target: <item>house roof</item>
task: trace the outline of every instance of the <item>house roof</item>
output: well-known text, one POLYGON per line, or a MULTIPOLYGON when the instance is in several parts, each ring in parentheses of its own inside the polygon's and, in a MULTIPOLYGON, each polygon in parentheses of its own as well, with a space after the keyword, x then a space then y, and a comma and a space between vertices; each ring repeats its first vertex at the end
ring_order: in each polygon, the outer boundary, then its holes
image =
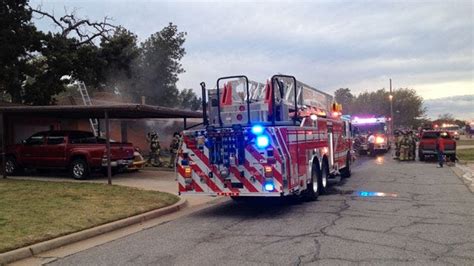
POLYGON ((46 106, 0 106, 0 112, 9 115, 36 117, 72 118, 105 118, 105 112, 107 112, 110 119, 135 119, 158 118, 202 118, 202 112, 185 110, 158 106, 135 104, 114 104, 112 105, 80 106, 76 105, 46 106))

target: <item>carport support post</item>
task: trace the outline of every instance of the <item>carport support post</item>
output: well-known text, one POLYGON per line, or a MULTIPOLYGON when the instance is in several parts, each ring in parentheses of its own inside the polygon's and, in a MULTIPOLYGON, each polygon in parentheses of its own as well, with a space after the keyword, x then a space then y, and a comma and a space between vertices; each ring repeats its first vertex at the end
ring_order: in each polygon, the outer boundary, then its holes
POLYGON ((108 111, 106 111, 104 112, 105 124, 106 144, 107 162, 107 172, 108 184, 111 185, 112 183, 111 177, 112 173, 111 164, 111 155, 110 148, 111 150, 110 143, 110 135, 109 122, 108 111))
POLYGON ((0 125, 1 129, 0 134, 1 134, 1 138, 2 164, 2 170, 1 170, 3 178, 5 179, 7 177, 6 170, 6 153, 5 146, 6 148, 5 140, 6 142, 5 132, 4 113, 2 112, 0 112, 0 125))
POLYGON ((186 117, 182 118, 184 119, 184 130, 186 130, 187 126, 187 118, 186 117))

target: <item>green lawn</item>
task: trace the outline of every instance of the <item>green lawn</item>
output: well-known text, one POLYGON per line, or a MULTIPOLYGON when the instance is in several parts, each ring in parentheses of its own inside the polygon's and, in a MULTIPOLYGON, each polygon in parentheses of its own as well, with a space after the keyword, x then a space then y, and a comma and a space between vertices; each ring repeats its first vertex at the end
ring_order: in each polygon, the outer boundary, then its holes
POLYGON ((467 145, 474 145, 474 138, 472 139, 467 139, 457 140, 456 143, 458 146, 467 145))
POLYGON ((112 185, 84 183, 35 181, 0 179, 0 253, 17 248, 56 237, 85 229, 158 208, 170 205, 178 201, 179 197, 166 193, 143 190, 112 185))
POLYGON ((456 151, 457 155, 460 160, 469 161, 474 161, 474 148, 470 148, 472 149, 459 149, 456 151))

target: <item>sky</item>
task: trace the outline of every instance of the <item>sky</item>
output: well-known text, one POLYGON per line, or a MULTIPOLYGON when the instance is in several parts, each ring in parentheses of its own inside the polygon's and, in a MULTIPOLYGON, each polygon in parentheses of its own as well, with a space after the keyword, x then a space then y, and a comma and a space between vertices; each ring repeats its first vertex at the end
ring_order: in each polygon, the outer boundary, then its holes
MULTIPOLYGON (((69 10, 76 9, 78 15, 92 19, 100 19, 106 16, 113 18, 113 23, 125 27, 138 35, 140 42, 172 22, 177 25, 179 30, 187 33, 185 45, 186 53, 182 61, 185 72, 179 76, 178 88, 198 88, 201 80, 213 85, 218 77, 230 75, 245 74, 252 80, 263 82, 274 73, 292 74, 299 80, 331 94, 338 88, 350 88, 354 94, 389 87, 389 77, 393 82, 393 88, 413 88, 426 100, 457 96, 461 99, 468 99, 468 110, 460 116, 474 119, 474 99, 462 95, 474 95, 474 1, 337 1, 226 1, 211 2, 197 1, 152 1, 134 0, 99 1, 81 0, 59 1, 32 0, 31 6, 42 5, 43 10, 62 15, 65 7, 69 10)), ((40 29, 47 30, 54 29, 51 22, 44 19, 35 22, 40 29)))

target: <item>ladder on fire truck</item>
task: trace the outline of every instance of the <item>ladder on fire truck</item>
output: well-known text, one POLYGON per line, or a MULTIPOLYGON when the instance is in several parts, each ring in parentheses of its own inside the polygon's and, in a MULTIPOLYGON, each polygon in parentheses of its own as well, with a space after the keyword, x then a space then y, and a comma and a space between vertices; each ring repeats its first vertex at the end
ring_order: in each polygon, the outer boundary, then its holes
MULTIPOLYGON (((84 82, 83 81, 78 81, 77 83, 79 93, 80 92, 83 102, 85 106, 91 106, 92 104, 91 98, 90 97, 86 86, 84 82)), ((99 123, 97 119, 93 118, 92 117, 89 121, 93 132, 95 136, 99 136, 100 135, 99 128, 99 123)))

